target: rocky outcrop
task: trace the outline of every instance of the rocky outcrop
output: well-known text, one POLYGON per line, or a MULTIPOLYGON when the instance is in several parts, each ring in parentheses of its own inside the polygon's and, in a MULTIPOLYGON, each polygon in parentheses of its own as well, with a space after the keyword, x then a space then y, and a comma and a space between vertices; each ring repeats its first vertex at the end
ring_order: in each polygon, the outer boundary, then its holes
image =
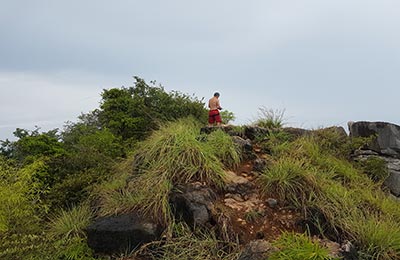
POLYGON ((182 186, 177 187, 170 197, 170 202, 172 206, 175 216, 179 219, 183 220, 192 227, 197 226, 203 226, 210 222, 212 218, 213 203, 216 199, 216 194, 208 187, 200 183, 196 182, 196 183, 189 184, 182 186))
POLYGON ((264 137, 269 134, 270 131, 267 129, 262 127, 256 126, 246 126, 244 129, 244 135, 251 140, 254 140, 258 137, 264 137))
POLYGON ((390 176, 385 180, 385 184, 395 196, 400 196, 400 126, 394 124, 383 122, 368 122, 363 121, 359 122, 349 122, 348 124, 351 137, 369 137, 372 139, 370 143, 364 146, 361 151, 356 151, 353 159, 362 161, 372 157, 378 157, 382 159, 386 162, 387 168, 390 176))
POLYGON ((349 122, 349 129, 351 137, 365 137, 376 136, 368 146, 367 149, 380 153, 380 154, 398 158, 400 158, 400 126, 394 124, 383 122, 370 122, 363 121, 359 122, 349 122))
POLYGON ((238 136, 232 136, 232 139, 234 143, 238 146, 241 151, 241 152, 243 159, 248 160, 250 160, 256 158, 256 156, 253 150, 253 147, 252 142, 248 139, 243 139, 242 137, 238 136))
POLYGON ((88 246, 98 253, 107 253, 109 254, 129 252, 136 248, 140 245, 145 243, 159 239, 162 231, 161 227, 157 224, 148 219, 145 219, 134 213, 99 218, 87 228, 88 246))

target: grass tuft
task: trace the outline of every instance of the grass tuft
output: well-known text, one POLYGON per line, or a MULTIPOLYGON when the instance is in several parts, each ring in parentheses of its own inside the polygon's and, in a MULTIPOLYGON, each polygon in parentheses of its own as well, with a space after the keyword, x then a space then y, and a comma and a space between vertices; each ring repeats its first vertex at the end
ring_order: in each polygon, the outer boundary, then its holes
POLYGON ((93 214, 89 206, 85 204, 78 206, 74 207, 68 211, 63 209, 52 219, 50 221, 50 228, 49 233, 52 237, 59 238, 71 239, 75 237, 85 237, 85 231, 84 233, 85 228, 89 225, 92 218, 93 214))
POLYGON ((273 245, 280 250, 275 252, 267 259, 274 260, 296 260, 300 259, 317 260, 328 260, 339 259, 329 256, 329 250, 322 246, 317 242, 311 240, 309 236, 305 234, 299 234, 284 232, 278 240, 274 241, 273 245))
POLYGON ((188 260, 225 260, 238 259, 240 251, 239 244, 232 242, 227 242, 219 240, 215 234, 211 231, 204 231, 196 230, 192 231, 188 226, 182 223, 177 223, 173 227, 172 237, 166 241, 159 241, 147 244, 135 253, 135 256, 145 257, 145 259, 160 260, 173 260, 177 259, 188 260))

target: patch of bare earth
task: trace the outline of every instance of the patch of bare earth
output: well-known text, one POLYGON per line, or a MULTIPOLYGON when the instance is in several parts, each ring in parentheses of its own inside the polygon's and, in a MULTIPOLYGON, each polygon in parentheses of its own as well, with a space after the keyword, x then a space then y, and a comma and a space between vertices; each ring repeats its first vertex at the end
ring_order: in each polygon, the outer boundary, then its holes
POLYGON ((290 231, 301 232, 301 228, 298 224, 302 218, 300 213, 290 209, 281 207, 277 204, 269 205, 267 197, 262 196, 261 190, 257 180, 259 174, 253 171, 253 161, 248 161, 241 164, 235 172, 231 171, 227 172, 227 187, 226 191, 220 194, 215 205, 216 214, 223 215, 229 227, 229 232, 233 233, 234 236, 238 238, 241 244, 246 244, 250 241, 257 239, 264 239, 268 241, 274 241, 284 231, 290 231))

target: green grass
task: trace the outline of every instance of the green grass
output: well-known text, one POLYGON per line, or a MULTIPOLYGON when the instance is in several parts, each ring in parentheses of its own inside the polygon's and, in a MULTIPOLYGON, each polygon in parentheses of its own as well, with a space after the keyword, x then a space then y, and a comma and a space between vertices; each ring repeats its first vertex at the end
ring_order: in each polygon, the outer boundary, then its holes
POLYGON ((157 241, 146 245, 136 252, 134 256, 138 256, 145 257, 145 259, 160 260, 174 260, 178 259, 185 260, 227 260, 238 259, 240 251, 239 243, 222 241, 217 238, 217 237, 213 231, 196 230, 192 231, 188 226, 182 223, 177 223, 173 227, 172 237, 164 241, 157 241))
POLYGON ((322 246, 317 242, 311 240, 309 236, 305 234, 300 234, 290 233, 284 232, 280 237, 280 238, 274 241, 273 245, 278 248, 278 251, 272 253, 268 259, 273 260, 298 260, 302 259, 307 260, 328 260, 339 259, 329 256, 329 250, 322 246))
POLYGON ((282 158, 277 161, 261 175, 261 185, 264 193, 273 194, 281 201, 285 201, 297 205, 301 205, 312 194, 315 187, 316 179, 315 174, 312 169, 307 169, 304 165, 306 162, 302 160, 294 158, 282 158))
POLYGON ((257 121, 256 119, 255 125, 266 128, 271 129, 277 129, 283 127, 284 123, 284 116, 285 110, 273 109, 269 109, 265 107, 261 107, 260 109, 259 107, 259 113, 257 121))
POLYGON ((200 127, 193 119, 182 119, 167 124, 162 127, 146 140, 139 144, 136 151, 119 170, 123 172, 110 182, 102 184, 97 190, 100 196, 100 213, 104 215, 117 214, 134 210, 138 210, 155 220, 163 224, 172 224, 172 219, 170 207, 168 202, 170 192, 175 185, 199 181, 218 188, 223 188, 225 179, 225 169, 236 166, 240 160, 239 152, 231 137, 221 131, 216 131, 208 136, 200 136, 200 127))
POLYGON ((261 177, 264 194, 276 195, 287 203, 300 209, 312 220, 321 227, 321 232, 325 235, 342 239, 350 239, 358 248, 365 259, 400 259, 400 242, 398 238, 400 214, 398 203, 389 197, 380 189, 381 184, 373 181, 364 173, 343 157, 335 157, 335 151, 324 148, 320 141, 314 137, 303 137, 292 142, 280 153, 273 156, 274 162, 261 177), (320 216, 315 216, 315 211, 319 212, 320 216))
POLYGON ((89 225, 91 220, 93 216, 93 213, 89 206, 85 204, 83 204, 72 208, 68 210, 61 209, 60 212, 51 219, 50 220, 50 229, 49 233, 52 237, 59 238, 63 238, 67 239, 75 237, 85 237, 85 228, 89 225))

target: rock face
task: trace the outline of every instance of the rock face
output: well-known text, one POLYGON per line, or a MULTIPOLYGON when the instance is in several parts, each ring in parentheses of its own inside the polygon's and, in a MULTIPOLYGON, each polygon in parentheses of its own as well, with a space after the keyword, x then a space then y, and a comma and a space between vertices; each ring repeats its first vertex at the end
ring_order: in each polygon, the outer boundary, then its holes
POLYGON ((95 252, 112 254, 115 253, 122 253, 131 251, 138 246, 144 243, 159 239, 162 230, 160 226, 149 220, 145 220, 145 219, 134 213, 115 216, 111 216, 98 219, 87 228, 88 244, 95 252))
POLYGON ((385 184, 395 196, 400 196, 400 126, 394 124, 383 122, 367 122, 363 121, 361 122, 350 122, 348 124, 351 137, 365 137, 376 136, 372 142, 372 143, 364 147, 362 151, 358 151, 353 157, 357 160, 364 160, 373 156, 381 158, 386 162, 390 176, 385 180, 385 184))
POLYGON ((255 137, 264 136, 268 135, 269 131, 268 129, 262 127, 254 126, 246 126, 244 130, 244 132, 245 136, 251 140, 255 140, 257 138, 255 137))
POLYGON ((353 122, 349 123, 349 129, 351 137, 368 137, 372 135, 376 135, 376 138, 371 145, 369 145, 368 149, 377 152, 381 154, 395 157, 400 158, 400 126, 394 124, 383 122, 368 122, 363 121, 359 122, 353 122))
POLYGON ((184 186, 177 187, 177 191, 170 195, 170 202, 177 218, 183 219, 187 223, 191 226, 201 226, 207 224, 212 218, 211 212, 213 208, 213 203, 216 199, 215 193, 208 187, 199 183, 194 183, 184 186))

